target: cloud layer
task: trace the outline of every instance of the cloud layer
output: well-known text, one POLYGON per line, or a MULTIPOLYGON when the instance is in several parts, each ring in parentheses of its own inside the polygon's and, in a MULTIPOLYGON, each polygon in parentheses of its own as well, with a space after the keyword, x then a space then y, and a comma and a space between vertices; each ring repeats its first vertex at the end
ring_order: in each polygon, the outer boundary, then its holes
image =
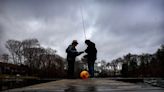
POLYGON ((164 1, 162 0, 108 0, 87 0, 82 1, 72 0, 68 1, 60 0, 61 1, 53 0, 7 0, 3 1, 0 1, 0 47, 0 51, 5 52, 4 42, 9 39, 13 39, 22 40, 28 38, 37 38, 40 42, 42 46, 46 47, 50 47, 57 50, 57 53, 64 57, 66 56, 65 50, 72 40, 76 39, 79 41, 78 50, 84 50, 86 47, 84 43, 85 37, 83 31, 82 21, 81 16, 81 9, 83 14, 86 33, 87 38, 93 40, 96 44, 98 51, 98 59, 104 59, 108 61, 119 57, 130 52, 135 54, 148 53, 154 53, 159 46, 164 43, 164 13, 162 9, 164 8, 164 1))

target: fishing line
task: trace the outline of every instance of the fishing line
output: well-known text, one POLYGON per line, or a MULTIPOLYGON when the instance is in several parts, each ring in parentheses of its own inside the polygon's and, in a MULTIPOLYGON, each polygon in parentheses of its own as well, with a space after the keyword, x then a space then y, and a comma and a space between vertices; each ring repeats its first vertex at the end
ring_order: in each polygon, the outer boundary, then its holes
POLYGON ((82 7, 80 6, 81 17, 82 21, 84 34, 85 38, 85 41, 87 39, 86 34, 84 21, 83 14, 82 7))

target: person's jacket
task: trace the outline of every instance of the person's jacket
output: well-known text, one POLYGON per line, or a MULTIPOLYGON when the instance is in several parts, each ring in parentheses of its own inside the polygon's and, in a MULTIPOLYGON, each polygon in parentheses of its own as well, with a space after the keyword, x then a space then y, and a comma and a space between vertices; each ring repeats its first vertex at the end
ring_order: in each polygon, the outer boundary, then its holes
POLYGON ((97 50, 94 43, 92 42, 91 41, 88 45, 87 49, 85 51, 87 54, 87 58, 90 60, 96 60, 97 58, 97 50))
POLYGON ((67 56, 67 60, 75 60, 76 56, 80 55, 81 53, 82 52, 78 52, 75 47, 74 47, 71 45, 70 44, 66 50, 67 56))

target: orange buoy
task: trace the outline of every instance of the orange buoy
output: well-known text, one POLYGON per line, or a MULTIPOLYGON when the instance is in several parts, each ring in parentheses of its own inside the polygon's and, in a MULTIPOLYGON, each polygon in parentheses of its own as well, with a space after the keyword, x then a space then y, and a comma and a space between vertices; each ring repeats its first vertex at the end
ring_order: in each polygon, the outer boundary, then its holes
POLYGON ((80 76, 82 79, 86 79, 89 78, 89 74, 88 71, 84 71, 86 70, 82 71, 80 74, 80 76))

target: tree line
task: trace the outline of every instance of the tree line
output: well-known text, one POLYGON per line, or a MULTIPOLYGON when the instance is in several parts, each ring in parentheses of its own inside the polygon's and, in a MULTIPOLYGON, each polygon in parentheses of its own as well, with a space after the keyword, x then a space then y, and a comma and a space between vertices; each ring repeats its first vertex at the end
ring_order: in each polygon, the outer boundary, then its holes
POLYGON ((26 75, 32 76, 45 77, 63 77, 65 75, 64 66, 64 61, 65 59, 60 56, 56 54, 56 50, 50 49, 52 48, 47 48, 41 47, 41 46, 38 40, 34 38, 30 39, 26 39, 22 41, 16 40, 8 40, 5 45, 8 50, 10 54, 3 54, 2 57, 4 61, 5 62, 7 63, 12 62, 13 64, 26 67, 28 71, 26 71, 26 75))
POLYGON ((124 55, 124 59, 122 59, 123 64, 122 65, 122 70, 121 72, 123 77, 164 77, 164 45, 163 45, 153 54, 148 54, 136 55, 130 54, 130 53, 125 56, 124 55))
POLYGON ((128 54, 113 60, 111 62, 101 61, 101 63, 104 68, 102 69, 101 76, 106 77, 112 76, 127 77, 164 77, 164 45, 160 45, 162 46, 153 54, 144 53, 140 55, 128 53, 128 54))
MULTIPOLYGON (((46 78, 50 77, 54 78, 55 77, 59 77, 61 78, 66 77, 67 71, 67 63, 65 59, 57 54, 56 53, 57 51, 53 49, 49 48, 45 48, 41 46, 38 40, 34 38, 30 39, 26 39, 21 41, 17 40, 8 40, 5 45, 8 50, 10 54, 3 54, 1 57, 3 58, 3 62, 7 62, 5 63, 11 62, 17 65, 26 67, 27 70, 26 75, 42 77, 46 77, 46 78)), ((128 54, 113 60, 110 62, 104 61, 106 60, 96 61, 95 66, 95 72, 96 76, 101 77, 110 77, 108 76, 117 77, 115 76, 124 77, 164 77, 164 45, 160 45, 162 46, 153 54, 151 54, 145 53, 140 55, 128 53, 128 54)), ((85 59, 82 58, 81 60, 77 60, 75 63, 75 74, 78 78, 81 71, 86 69, 87 71, 87 67, 85 59)))

